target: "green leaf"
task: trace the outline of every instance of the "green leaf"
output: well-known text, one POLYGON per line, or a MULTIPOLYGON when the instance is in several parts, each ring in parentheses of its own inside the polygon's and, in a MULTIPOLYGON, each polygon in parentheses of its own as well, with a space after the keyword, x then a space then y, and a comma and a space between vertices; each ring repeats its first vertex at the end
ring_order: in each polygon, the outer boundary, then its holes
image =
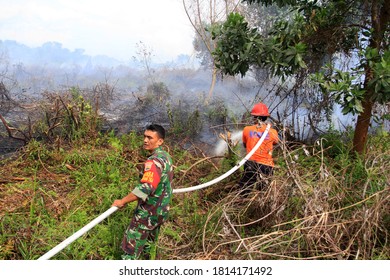
POLYGON ((359 113, 363 112, 364 110, 361 102, 359 101, 357 101, 355 105, 355 110, 359 113))

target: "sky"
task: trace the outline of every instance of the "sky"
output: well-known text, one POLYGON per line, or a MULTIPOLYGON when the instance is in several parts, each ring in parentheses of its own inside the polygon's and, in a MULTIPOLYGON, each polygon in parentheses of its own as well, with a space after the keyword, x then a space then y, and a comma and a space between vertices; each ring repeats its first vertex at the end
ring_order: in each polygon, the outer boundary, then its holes
POLYGON ((106 55, 124 61, 131 60, 137 51, 136 44, 141 41, 152 50, 153 62, 164 62, 172 60, 179 54, 186 54, 191 55, 193 51, 192 43, 194 32, 186 14, 181 0, 33 0, 0 0, 1 11, 0 16, 0 40, 13 40, 31 47, 37 47, 47 42, 55 41, 61 43, 63 47, 71 50, 84 49, 86 55, 106 55))

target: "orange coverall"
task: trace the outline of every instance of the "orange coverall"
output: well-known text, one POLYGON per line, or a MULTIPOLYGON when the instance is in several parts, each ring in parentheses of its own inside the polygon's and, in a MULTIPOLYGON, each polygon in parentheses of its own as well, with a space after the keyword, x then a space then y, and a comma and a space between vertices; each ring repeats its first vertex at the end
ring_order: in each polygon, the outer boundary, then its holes
MULTIPOLYGON (((255 184, 253 183, 258 183, 257 176, 259 172, 265 175, 271 175, 273 171, 274 163, 272 155, 273 145, 277 144, 279 140, 278 135, 276 129, 270 128, 269 132, 261 145, 258 149, 252 156, 244 165, 244 173, 241 179, 240 184, 241 186, 255 184)), ((265 124, 258 125, 246 126, 243 131, 243 135, 242 138, 244 146, 246 149, 247 153, 249 153, 257 143, 263 134, 266 128, 265 124)), ((259 187, 260 188, 264 187, 261 181, 259 187)))

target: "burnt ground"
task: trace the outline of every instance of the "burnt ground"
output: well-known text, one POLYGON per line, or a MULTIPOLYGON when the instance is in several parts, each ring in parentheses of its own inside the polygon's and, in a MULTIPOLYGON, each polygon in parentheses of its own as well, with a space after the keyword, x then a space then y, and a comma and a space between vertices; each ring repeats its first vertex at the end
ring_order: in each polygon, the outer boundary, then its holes
POLYGON ((13 139, 8 137, 9 136, 2 136, 0 133, 0 160, 4 159, 8 157, 18 150, 19 148, 23 147, 24 143, 22 141, 13 139))

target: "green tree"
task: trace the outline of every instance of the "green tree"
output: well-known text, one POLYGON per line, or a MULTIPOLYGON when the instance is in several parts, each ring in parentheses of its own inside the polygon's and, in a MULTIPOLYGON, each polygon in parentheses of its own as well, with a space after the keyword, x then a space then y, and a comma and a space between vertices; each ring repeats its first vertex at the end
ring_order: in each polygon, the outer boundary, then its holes
POLYGON ((264 5, 274 5, 291 8, 291 16, 276 21, 268 34, 264 36, 259 33, 257 29, 249 26, 244 17, 237 13, 230 14, 226 22, 213 29, 213 37, 217 42, 217 46, 213 54, 216 65, 224 74, 233 75, 239 74, 244 75, 249 71, 251 66, 262 67, 269 69, 273 75, 281 77, 285 79, 299 73, 311 74, 322 92, 331 97, 342 106, 344 113, 352 113, 358 115, 353 142, 354 150, 360 154, 364 153, 369 128, 373 114, 374 104, 385 104, 390 101, 390 1, 382 0, 330 0, 326 1, 292 0, 242 0, 249 3, 260 3, 264 5), (343 64, 347 65, 346 69, 337 69, 337 65, 343 64))

